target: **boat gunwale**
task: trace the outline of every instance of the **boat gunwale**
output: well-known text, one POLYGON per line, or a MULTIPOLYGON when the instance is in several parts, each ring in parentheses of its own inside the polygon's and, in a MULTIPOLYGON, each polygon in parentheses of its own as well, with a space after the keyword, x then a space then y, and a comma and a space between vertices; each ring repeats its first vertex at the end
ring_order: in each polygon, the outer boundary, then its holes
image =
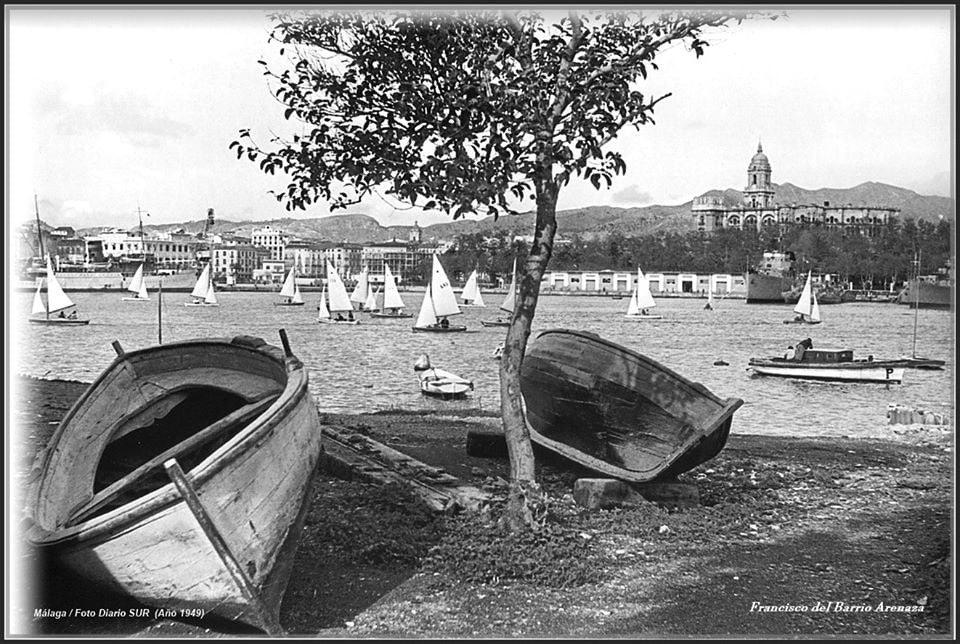
MULTIPOLYGON (((578 336, 604 346, 632 359, 644 366, 650 365, 654 368, 649 371, 658 371, 667 375, 679 384, 692 388, 700 395, 706 397, 719 406, 723 406, 729 399, 722 398, 706 388, 703 384, 686 377, 656 360, 618 343, 606 339, 594 333, 587 331, 581 331, 563 328, 554 328, 539 332, 534 340, 553 333, 578 336)), ((642 392, 638 392, 646 398, 647 396, 642 392)))
MULTIPOLYGON (((281 425, 281 420, 306 400, 311 404, 306 370, 297 358, 284 356, 279 348, 265 343, 256 347, 236 343, 231 339, 212 338, 185 341, 141 349, 118 356, 78 400, 61 423, 55 436, 59 437, 72 419, 74 414, 107 375, 126 363, 125 357, 168 351, 213 343, 249 352, 260 353, 283 364, 287 379, 284 388, 269 407, 187 473, 192 482, 198 489, 248 451, 252 445, 265 439, 281 425)), ((31 524, 25 531, 29 540, 37 546, 65 546, 71 542, 87 541, 111 535, 142 518, 154 514, 183 501, 174 484, 170 482, 105 513, 91 517, 72 526, 49 529, 39 525, 32 516, 27 517, 31 524)), ((29 509, 33 508, 41 491, 52 449, 45 449, 40 473, 29 496, 29 509)), ((52 438, 48 446, 56 445, 59 441, 52 438)))

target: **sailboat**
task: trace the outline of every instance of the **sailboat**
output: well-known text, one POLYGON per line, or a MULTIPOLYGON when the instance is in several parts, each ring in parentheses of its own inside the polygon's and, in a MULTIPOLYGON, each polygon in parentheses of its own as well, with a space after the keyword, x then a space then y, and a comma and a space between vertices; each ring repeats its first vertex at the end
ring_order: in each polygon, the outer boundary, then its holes
POLYGON ((481 323, 484 327, 507 327, 510 325, 512 316, 515 306, 517 285, 516 274, 516 260, 514 260, 512 278, 506 296, 501 304, 499 308, 504 311, 510 314, 506 319, 499 317, 495 320, 482 320, 481 323))
POLYGON ((466 283, 461 292, 461 301, 460 305, 464 307, 486 307, 479 287, 478 276, 478 270, 475 269, 468 278, 466 283))
POLYGON ((808 275, 799 299, 793 310, 798 314, 792 319, 783 321, 786 324, 796 323, 803 324, 817 324, 821 323, 820 311, 816 296, 812 287, 812 271, 808 271, 808 275))
POLYGON ((326 317, 318 317, 318 322, 325 323, 357 325, 359 321, 353 316, 354 309, 344 283, 334 267, 327 260, 326 265, 329 303, 326 317))
POLYGON ((184 304, 187 306, 219 306, 216 296, 214 285, 211 273, 211 268, 208 262, 204 268, 199 277, 196 284, 191 293, 193 300, 184 304))
POLYGON ((385 264, 384 289, 384 293, 382 306, 380 310, 371 312, 371 317, 384 318, 413 318, 412 313, 407 313, 403 311, 405 305, 399 293, 395 279, 389 267, 389 265, 385 264))
POLYGON ((280 292, 280 295, 286 298, 282 301, 274 303, 280 306, 302 306, 304 303, 298 286, 295 279, 296 272, 294 267, 288 273, 280 292))
POLYGON ((645 320, 651 320, 662 319, 661 315, 648 313, 648 309, 655 307, 656 303, 650 290, 649 282, 638 265, 637 274, 637 282, 629 303, 627 312, 624 316, 628 319, 645 320))
POLYGON ((143 264, 141 264, 135 273, 127 290, 137 295, 130 297, 123 297, 122 301, 149 301, 149 298, 147 289, 143 274, 143 264))
POLYGON ((358 305, 357 309, 363 311, 365 308, 369 293, 368 271, 367 268, 363 268, 359 279, 354 289, 349 298, 351 302, 358 305))
POLYGON ((46 273, 47 299, 45 303, 42 296, 44 282, 42 278, 37 286, 31 312, 32 316, 43 313, 45 317, 29 317, 29 323, 51 325, 85 325, 89 323, 89 319, 82 319, 78 318, 74 303, 66 294, 59 283, 54 272, 51 261, 48 256, 46 264, 46 273), (71 307, 75 309, 68 315, 65 311, 71 307), (60 313, 56 316, 50 317, 53 313, 60 313))
POLYGON ((424 295, 418 317, 413 327, 413 332, 459 332, 467 330, 465 326, 451 325, 447 319, 448 316, 463 313, 457 303, 455 294, 439 259, 434 254, 432 275, 424 295))
POLYGON ((376 312, 378 309, 378 300, 379 290, 378 288, 374 290, 369 290, 367 298, 364 304, 363 310, 370 312, 376 312))
POLYGON ((326 302, 326 288, 324 285, 321 291, 319 304, 318 305, 318 315, 317 322, 330 322, 330 314, 326 302))
POLYGON ((704 307, 705 310, 713 310, 714 306, 714 302, 713 293, 712 289, 708 289, 708 297, 707 302, 704 307))

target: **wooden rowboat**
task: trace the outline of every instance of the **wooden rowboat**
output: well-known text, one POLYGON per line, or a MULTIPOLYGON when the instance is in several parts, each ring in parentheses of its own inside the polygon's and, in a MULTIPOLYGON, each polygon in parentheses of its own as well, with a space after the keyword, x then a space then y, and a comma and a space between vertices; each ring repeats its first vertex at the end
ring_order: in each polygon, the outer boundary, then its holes
POLYGON ((118 356, 72 407, 34 463, 28 490, 28 542, 92 584, 129 595, 147 606, 221 616, 253 625, 271 634, 280 634, 278 615, 321 450, 321 430, 304 366, 292 353, 282 330, 283 350, 254 337, 202 339, 166 344, 126 353, 114 342, 118 356))
POLYGON ((588 332, 557 329, 541 332, 529 346, 521 367, 521 386, 531 438, 534 442, 599 473, 635 483, 671 478, 716 456, 727 442, 734 413, 744 402, 737 398, 719 398, 699 383, 693 382, 652 359, 588 332))

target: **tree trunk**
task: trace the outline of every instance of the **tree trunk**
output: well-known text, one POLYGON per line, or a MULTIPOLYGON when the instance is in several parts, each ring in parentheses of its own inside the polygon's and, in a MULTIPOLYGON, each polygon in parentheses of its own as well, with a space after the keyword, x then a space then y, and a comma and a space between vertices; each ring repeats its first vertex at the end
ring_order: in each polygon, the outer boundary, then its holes
POLYGON ((545 498, 535 479, 536 470, 531 440, 521 401, 520 369, 538 300, 541 280, 550 259, 556 230, 556 209, 558 190, 551 182, 544 181, 538 186, 536 228, 529 256, 519 275, 519 290, 511 323, 508 329, 500 364, 501 415, 510 461, 510 488, 504 520, 511 530, 537 529, 542 525, 546 512, 545 498))

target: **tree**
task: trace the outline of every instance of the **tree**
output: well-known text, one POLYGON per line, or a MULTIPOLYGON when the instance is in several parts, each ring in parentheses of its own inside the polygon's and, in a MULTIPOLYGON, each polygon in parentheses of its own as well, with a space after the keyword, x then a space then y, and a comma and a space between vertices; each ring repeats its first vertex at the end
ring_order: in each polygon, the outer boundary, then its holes
POLYGON ((267 148, 257 143, 246 128, 230 146, 271 175, 279 171, 290 177, 286 190, 274 194, 288 210, 301 209, 320 200, 341 209, 381 190, 401 201, 454 215, 516 213, 523 201, 535 202, 536 220, 532 243, 518 268, 519 293, 500 364, 501 410, 511 469, 506 521, 512 528, 535 527, 542 521, 544 497, 535 481, 534 456, 522 408, 519 383, 520 367, 538 300, 540 282, 552 254, 559 192, 574 178, 587 179, 595 188, 606 187, 627 168, 620 155, 603 149, 626 127, 653 123, 654 108, 669 95, 649 98, 637 88, 657 66, 654 57, 668 45, 683 43, 699 58, 707 44, 700 36, 704 30, 742 21, 742 16, 713 12, 568 12, 552 23, 533 11, 420 13, 403 11, 375 12, 301 12, 272 14, 274 38, 291 65, 280 71, 261 61, 287 118, 295 118, 306 127, 287 141, 274 135, 267 148))

